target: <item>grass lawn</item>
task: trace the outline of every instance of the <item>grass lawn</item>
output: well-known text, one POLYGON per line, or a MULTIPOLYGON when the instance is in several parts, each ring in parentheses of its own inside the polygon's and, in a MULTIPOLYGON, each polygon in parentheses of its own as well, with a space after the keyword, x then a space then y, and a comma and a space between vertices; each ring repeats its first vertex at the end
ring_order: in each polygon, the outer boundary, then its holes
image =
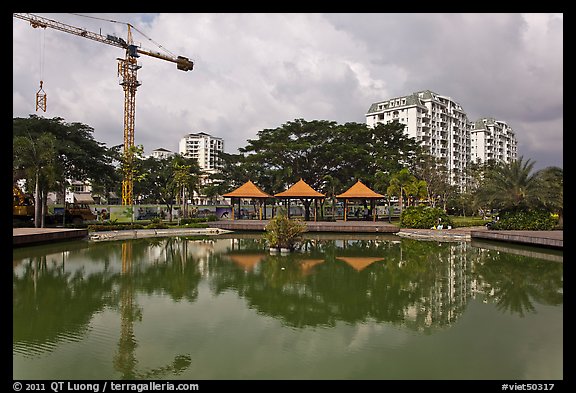
POLYGON ((483 226, 488 222, 491 220, 485 220, 481 218, 483 217, 472 217, 456 216, 452 216, 451 214, 450 218, 454 224, 454 227, 460 227, 479 226, 483 226))

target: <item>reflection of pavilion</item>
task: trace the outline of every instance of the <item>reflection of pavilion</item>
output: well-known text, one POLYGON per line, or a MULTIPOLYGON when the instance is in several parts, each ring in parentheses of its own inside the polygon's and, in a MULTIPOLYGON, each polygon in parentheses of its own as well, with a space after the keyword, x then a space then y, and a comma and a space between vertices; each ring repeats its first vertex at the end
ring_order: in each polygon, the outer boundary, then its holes
POLYGON ((300 267, 304 275, 310 274, 313 267, 325 261, 324 259, 304 259, 300 261, 299 260, 300 267))
POLYGON ((336 258, 345 262, 354 268, 355 270, 360 271, 364 269, 368 266, 375 262, 384 260, 383 258, 375 257, 336 257, 336 258))
POLYGON ((257 265, 265 258, 265 254, 227 254, 228 258, 234 262, 234 263, 243 268, 244 271, 249 271, 254 269, 256 265, 257 265))

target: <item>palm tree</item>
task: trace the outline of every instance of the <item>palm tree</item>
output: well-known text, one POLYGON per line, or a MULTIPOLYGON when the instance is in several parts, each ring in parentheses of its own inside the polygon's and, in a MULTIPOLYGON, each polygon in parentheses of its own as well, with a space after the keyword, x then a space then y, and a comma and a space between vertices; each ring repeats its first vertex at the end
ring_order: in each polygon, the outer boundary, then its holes
POLYGON ((543 202, 551 211, 558 214, 559 222, 559 226, 563 226, 563 172, 562 168, 556 167, 548 167, 538 172, 538 174, 543 184, 544 189, 543 191, 546 195, 543 202))
POLYGON ((407 194, 407 189, 417 180, 415 176, 411 174, 407 168, 404 168, 397 173, 393 175, 390 181, 390 185, 387 190, 387 193, 393 195, 399 195, 399 204, 401 213, 403 209, 403 196, 407 194))
POLYGON ((33 140, 31 136, 15 136, 13 139, 13 169, 17 170, 23 169, 26 176, 27 183, 27 187, 34 187, 35 221, 35 228, 44 227, 44 219, 46 212, 45 206, 48 192, 56 189, 57 168, 56 161, 57 154, 56 149, 57 139, 51 134, 46 132, 39 135, 38 140, 33 140))
MULTIPOLYGON (((336 214, 335 210, 336 208, 336 189, 341 186, 340 180, 330 175, 325 175, 322 180, 323 180, 323 190, 325 194, 331 198, 332 206, 332 219, 335 220, 336 214)), ((323 214, 324 209, 322 209, 323 214)))
POLYGON ((485 202, 490 206, 505 211, 527 210, 535 208, 543 208, 546 204, 549 187, 546 187, 546 181, 541 172, 532 172, 534 162, 529 159, 525 161, 522 156, 518 160, 507 163, 497 165, 485 173, 484 181, 478 190, 476 196, 480 202, 485 202))

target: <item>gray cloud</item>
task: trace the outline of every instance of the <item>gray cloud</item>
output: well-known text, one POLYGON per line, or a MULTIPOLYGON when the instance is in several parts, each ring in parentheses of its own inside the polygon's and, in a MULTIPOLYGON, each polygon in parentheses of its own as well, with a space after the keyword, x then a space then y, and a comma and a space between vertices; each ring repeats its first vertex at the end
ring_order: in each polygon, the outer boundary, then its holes
MULTIPOLYGON (((134 32, 134 40, 143 47, 161 52, 167 48, 172 54, 186 56, 195 62, 195 70, 187 72, 178 71, 174 64, 145 56, 140 57, 139 79, 142 83, 136 95, 136 144, 143 144, 147 153, 160 146, 176 152, 179 139, 187 133, 203 131, 224 138, 226 151, 233 153, 264 128, 273 128, 295 119, 364 122, 366 111, 373 102, 426 89, 451 97, 461 104, 471 119, 489 115, 505 121, 515 130, 519 143, 519 153, 536 161, 536 167, 562 166, 563 122, 563 14, 307 14, 224 13, 220 14, 92 14, 100 19, 67 14, 41 14, 65 23, 126 38, 125 25, 104 20, 128 21, 146 36, 134 32)), ((123 94, 116 71, 116 58, 125 56, 122 50, 51 29, 33 29, 27 22, 13 18, 13 116, 22 118, 34 113, 47 117, 61 117, 70 122, 86 123, 95 129, 94 138, 110 146, 123 143, 123 94), (35 113, 34 96, 41 78, 48 97, 48 112, 35 113)))

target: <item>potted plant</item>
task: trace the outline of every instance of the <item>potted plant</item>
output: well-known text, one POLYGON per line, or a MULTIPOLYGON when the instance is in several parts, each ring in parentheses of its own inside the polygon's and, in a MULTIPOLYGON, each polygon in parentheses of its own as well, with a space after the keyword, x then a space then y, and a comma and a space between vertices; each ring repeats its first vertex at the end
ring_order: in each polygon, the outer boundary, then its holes
POLYGON ((278 214, 270 220, 265 229, 264 237, 270 247, 271 253, 275 249, 280 249, 280 251, 285 253, 293 250, 303 239, 303 234, 306 230, 306 224, 301 220, 288 218, 284 213, 278 214))

